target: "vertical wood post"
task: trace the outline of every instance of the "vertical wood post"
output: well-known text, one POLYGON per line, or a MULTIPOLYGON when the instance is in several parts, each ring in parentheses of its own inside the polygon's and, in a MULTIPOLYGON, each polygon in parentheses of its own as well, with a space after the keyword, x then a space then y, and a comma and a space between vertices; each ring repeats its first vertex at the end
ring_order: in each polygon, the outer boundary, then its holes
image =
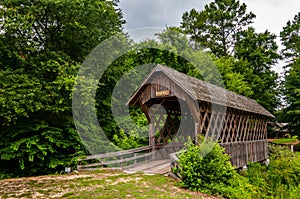
POLYGON ((137 158, 137 153, 134 153, 134 165, 138 164, 137 163, 137 161, 136 156, 137 158))
POLYGON ((198 131, 199 125, 199 121, 196 122, 195 120, 195 144, 198 144, 198 131))
POLYGON ((155 157, 154 150, 155 152, 155 128, 154 121, 156 120, 152 119, 149 125, 149 144, 152 148, 151 149, 152 155, 152 159, 156 158, 155 157))
POLYGON ((121 167, 122 169, 123 167, 123 163, 122 159, 123 161, 123 156, 121 154, 120 159, 122 161, 120 165, 121 167))

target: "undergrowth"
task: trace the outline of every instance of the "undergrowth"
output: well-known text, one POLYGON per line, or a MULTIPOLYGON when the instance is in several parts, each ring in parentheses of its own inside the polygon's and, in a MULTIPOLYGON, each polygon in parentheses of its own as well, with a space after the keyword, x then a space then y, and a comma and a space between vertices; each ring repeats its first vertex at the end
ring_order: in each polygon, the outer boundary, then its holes
POLYGON ((266 166, 259 163, 250 163, 246 171, 239 171, 231 165, 229 156, 224 153, 224 149, 217 144, 213 146, 206 144, 196 145, 191 142, 188 142, 185 149, 181 154, 179 158, 179 167, 173 169, 173 172, 179 175, 181 179, 180 185, 185 188, 202 192, 221 196, 227 198, 241 199, 254 198, 279 198, 296 199, 300 198, 300 188, 299 184, 300 180, 300 157, 287 149, 287 147, 269 146, 270 156, 270 164, 266 166), (212 150, 208 151, 212 146, 212 150))

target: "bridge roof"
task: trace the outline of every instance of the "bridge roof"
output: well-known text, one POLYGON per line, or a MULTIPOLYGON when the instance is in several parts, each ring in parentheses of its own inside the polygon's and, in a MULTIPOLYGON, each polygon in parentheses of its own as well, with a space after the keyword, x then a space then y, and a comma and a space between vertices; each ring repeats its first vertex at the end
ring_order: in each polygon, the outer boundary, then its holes
POLYGON ((245 111, 274 118, 274 116, 268 111, 254 100, 244 96, 237 94, 233 92, 198 79, 179 72, 171 68, 160 65, 157 65, 150 73, 146 79, 135 92, 132 96, 128 102, 129 103, 141 93, 145 85, 148 84, 150 79, 155 76, 156 73, 161 72, 163 73, 176 83, 179 87, 195 100, 207 102, 245 111))

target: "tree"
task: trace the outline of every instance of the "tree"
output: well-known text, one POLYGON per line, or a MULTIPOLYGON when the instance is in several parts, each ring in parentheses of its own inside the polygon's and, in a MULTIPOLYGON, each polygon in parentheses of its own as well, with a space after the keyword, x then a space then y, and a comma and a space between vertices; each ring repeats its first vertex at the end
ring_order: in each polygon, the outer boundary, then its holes
POLYGON ((77 0, 73 1, 63 0, 44 0, 40 1, 34 0, 27 1, 9 0, 0 3, 0 25, 1 29, 0 38, 0 108, 0 118, 1 122, 0 129, 0 170, 15 175, 29 175, 53 172, 61 169, 65 166, 72 164, 71 160, 74 156, 85 152, 75 128, 72 116, 72 94, 74 81, 80 64, 88 53, 100 42, 117 32, 121 32, 123 22, 121 11, 114 9, 117 1, 93 0, 77 0))
MULTIPOLYGON (((209 50, 212 54, 221 60, 227 60, 226 63, 230 64, 235 75, 223 74, 223 77, 228 79, 230 77, 239 83, 239 74, 247 84, 237 86, 236 88, 234 84, 228 82, 227 87, 228 88, 254 99, 259 103, 272 112, 278 106, 277 75, 272 69, 280 57, 277 52, 278 47, 275 41, 276 37, 275 35, 267 31, 263 33, 256 33, 254 28, 249 27, 256 15, 251 12, 247 12, 247 6, 243 2, 242 4, 237 0, 216 0, 205 6, 205 10, 198 12, 193 9, 188 13, 184 13, 181 27, 188 35, 189 33, 197 48, 197 43, 204 48, 209 50), (237 88, 245 88, 244 92, 237 88)), ((220 62, 217 63, 224 65, 220 62)))
POLYGON ((242 60, 247 62, 249 64, 243 65, 236 65, 234 71, 241 72, 239 73, 245 74, 245 79, 250 85, 254 93, 250 97, 254 99, 270 111, 273 112, 279 104, 278 98, 277 83, 278 76, 276 72, 271 69, 278 61, 282 57, 277 53, 278 47, 275 40, 277 36, 267 31, 260 33, 256 33, 254 28, 247 28, 249 29, 240 32, 237 36, 237 40, 234 51, 235 56, 238 60, 242 60))
POLYGON ((236 60, 234 57, 228 56, 229 57, 225 57, 215 58, 215 63, 217 67, 221 74, 224 84, 225 88, 238 94, 245 95, 243 96, 251 97, 253 94, 253 90, 247 81, 244 74, 235 71, 235 68, 240 67, 248 67, 248 63, 243 61, 236 60))
POLYGON ((295 16, 293 21, 288 21, 286 25, 283 29, 280 34, 282 43, 284 47, 282 54, 286 62, 285 71, 285 80, 283 88, 283 94, 285 98, 286 107, 282 110, 282 114, 280 116, 281 120, 289 123, 290 129, 293 134, 300 135, 299 129, 300 125, 299 121, 300 117, 300 83, 299 79, 300 73, 300 39, 300 12, 295 16))
POLYGON ((283 29, 280 34, 282 43, 284 47, 283 51, 282 49, 282 54, 284 57, 286 61, 291 62, 296 58, 296 59, 300 57, 300 12, 297 14, 296 14, 293 20, 294 21, 288 21, 285 27, 283 27, 283 29))
POLYGON ((232 50, 235 46, 236 40, 236 34, 253 22, 255 15, 251 12, 247 13, 246 10, 247 7, 245 3, 241 4, 238 0, 216 0, 211 3, 205 6, 205 10, 198 12, 194 9, 189 12, 184 13, 182 19, 181 27, 186 33, 191 35, 191 38, 200 44, 204 48, 208 49, 215 55, 219 57, 228 55, 232 54, 232 50))
MULTIPOLYGON (((48 51, 63 52, 69 56, 73 61, 82 61, 89 52, 98 44, 106 38, 113 34, 121 31, 123 22, 120 10, 116 10, 114 6, 116 5, 117 1, 95 0, 75 0, 71 2, 66 0, 44 0, 40 1, 34 0, 27 1, 13 0, 2 2, 0 13, 3 18, 1 25, 2 32, 9 37, 5 41, 12 45, 12 47, 17 48, 16 53, 20 56, 25 56, 29 53, 28 49, 33 49, 39 52, 48 51)), ((2 58, 7 59, 7 57, 2 58)))
POLYGON ((288 106, 284 109, 283 113, 284 117, 283 121, 289 122, 289 127, 291 131, 294 135, 296 135, 300 136, 300 130, 299 132, 300 124, 300 74, 300 58, 291 65, 291 69, 286 73, 284 87, 285 100, 286 100, 288 106))

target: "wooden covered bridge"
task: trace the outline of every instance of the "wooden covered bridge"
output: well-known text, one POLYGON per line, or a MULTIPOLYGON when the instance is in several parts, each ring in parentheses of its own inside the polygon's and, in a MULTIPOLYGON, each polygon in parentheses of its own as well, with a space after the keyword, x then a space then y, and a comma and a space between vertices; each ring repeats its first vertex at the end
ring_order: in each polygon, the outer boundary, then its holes
POLYGON ((121 167, 129 168, 135 168, 143 162, 152 160, 153 164, 143 164, 149 169, 155 170, 155 167, 165 171, 169 161, 170 154, 177 152, 183 147, 185 141, 190 137, 194 142, 198 142, 198 135, 201 134, 207 139, 218 140, 220 144, 231 157, 231 161, 234 166, 239 167, 245 166, 250 162, 256 162, 268 159, 267 136, 267 120, 274 116, 253 100, 224 89, 205 82, 172 69, 158 64, 134 93, 128 102, 129 106, 139 106, 147 117, 149 124, 149 146, 131 150, 117 152, 109 154, 100 154, 87 157, 85 160, 115 157, 113 161, 106 161, 85 165, 80 165, 78 169, 90 168, 94 166, 113 164, 121 164, 121 167))

